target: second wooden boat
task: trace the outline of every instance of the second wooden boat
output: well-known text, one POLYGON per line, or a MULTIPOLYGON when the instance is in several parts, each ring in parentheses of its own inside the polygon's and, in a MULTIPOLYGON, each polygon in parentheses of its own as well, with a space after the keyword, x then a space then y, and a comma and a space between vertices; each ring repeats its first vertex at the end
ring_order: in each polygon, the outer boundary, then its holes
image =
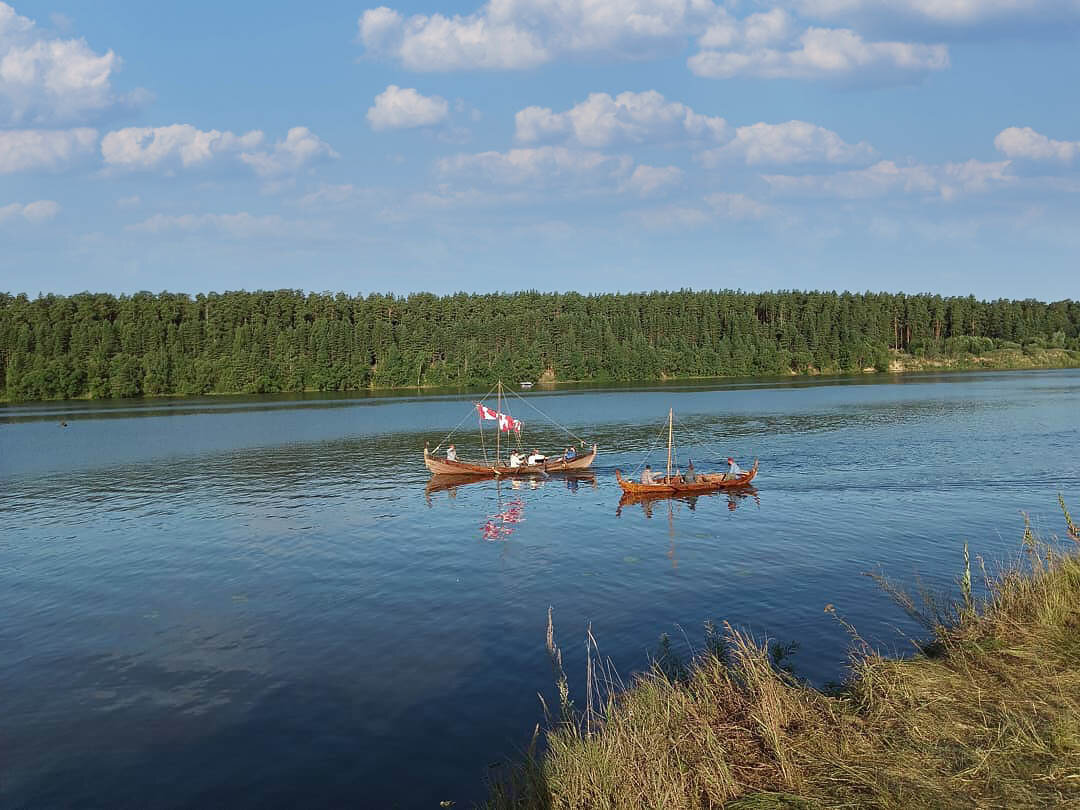
POLYGON ((649 484, 634 481, 623 478, 620 470, 616 469, 616 480, 624 493, 638 495, 656 494, 660 495, 671 494, 689 495, 711 492, 724 489, 732 489, 749 486, 758 473, 758 459, 755 460, 750 470, 734 476, 726 473, 697 473, 693 482, 685 482, 682 476, 672 474, 673 430, 673 409, 669 409, 668 453, 666 475, 649 484))

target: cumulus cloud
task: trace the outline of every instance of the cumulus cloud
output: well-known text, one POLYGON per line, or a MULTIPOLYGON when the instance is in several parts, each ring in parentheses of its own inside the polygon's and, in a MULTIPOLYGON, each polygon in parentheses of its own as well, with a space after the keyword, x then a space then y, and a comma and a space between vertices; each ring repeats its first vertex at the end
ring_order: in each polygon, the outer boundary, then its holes
POLYGON ((701 77, 723 79, 745 76, 764 78, 802 79, 857 78, 861 81, 906 78, 949 67, 949 55, 945 45, 901 42, 874 42, 864 40, 860 34, 848 29, 808 28, 787 48, 763 47, 746 47, 741 41, 730 49, 709 48, 710 38, 708 34, 702 40, 703 50, 687 59, 692 72, 701 77))
POLYGON ((17 14, 9 4, 0 1, 0 118, 17 124, 25 122, 48 123, 82 120, 102 112, 120 101, 111 87, 111 78, 120 61, 113 51, 95 52, 84 39, 50 38, 39 31, 32 20, 17 14))
POLYGON ((970 160, 963 163, 947 163, 941 166, 918 164, 900 166, 892 161, 881 161, 867 168, 826 175, 762 175, 774 193, 785 195, 829 196, 850 199, 864 199, 898 193, 931 195, 938 194, 948 202, 961 194, 985 193, 995 187, 1013 182, 1015 178, 1008 171, 1010 161, 990 162, 970 160))
POLYGON ((1053 140, 1029 127, 1009 127, 998 134, 994 140, 995 147, 1009 158, 1035 160, 1055 160, 1065 163, 1071 162, 1080 152, 1080 141, 1069 141, 1053 140))
POLYGON ((449 106, 446 100, 438 96, 426 97, 413 88, 401 88, 396 85, 389 85, 384 91, 375 97, 374 104, 367 112, 366 117, 373 130, 380 130, 421 127, 436 125, 446 120, 449 112, 449 106))
POLYGON ((259 151, 241 153, 241 160, 250 166, 262 177, 272 177, 298 171, 315 162, 339 157, 338 153, 306 127, 294 127, 289 130, 285 139, 277 141, 271 149, 259 151))
POLYGON ((643 197, 650 196, 665 188, 677 185, 682 181, 683 171, 675 166, 657 167, 641 164, 636 167, 629 177, 620 184, 619 190, 638 194, 643 197))
POLYGON ((794 120, 778 124, 758 123, 737 128, 732 139, 722 146, 703 151, 698 157, 707 168, 713 168, 728 160, 740 160, 749 165, 815 163, 848 164, 869 162, 875 155, 875 151, 868 143, 848 144, 834 131, 803 121, 794 120))
POLYGON ((179 166, 189 168, 205 164, 217 156, 256 147, 262 142, 264 134, 256 129, 243 135, 215 130, 203 131, 189 124, 176 124, 162 127, 130 127, 107 133, 102 140, 102 155, 107 165, 132 169, 151 169, 179 166))
POLYGON ((89 128, 78 128, 69 130, 16 130, 0 131, 0 174, 39 169, 58 170, 79 157, 92 153, 97 145, 98 135, 96 130, 89 128))
POLYGON ((616 143, 640 143, 691 138, 716 141, 724 137, 727 127, 723 118, 700 115, 682 103, 668 100, 659 92, 650 90, 643 92, 624 92, 614 97, 606 93, 591 93, 586 100, 564 112, 554 113, 551 109, 534 106, 519 111, 515 117, 515 139, 528 143, 566 137, 584 146, 603 147, 616 143))
POLYGON ((628 156, 614 156, 595 151, 573 150, 560 146, 512 149, 506 152, 491 151, 474 154, 462 154, 438 160, 437 170, 444 175, 473 177, 498 185, 530 185, 542 187, 563 183, 584 185, 621 180, 629 175, 632 162, 628 156))
MULTIPOLYGON (((10 220, 20 218, 32 224, 39 224, 55 217, 60 210, 60 206, 57 202, 50 200, 39 200, 27 204, 13 203, 0 207, 0 224, 10 220)), ((0 25, 4 21, 0 17, 0 25)))
POLYGON ((810 79, 850 77, 855 74, 864 81, 922 74, 949 66, 945 45, 865 41, 855 30, 808 27, 782 7, 737 18, 723 4, 708 0, 611 0, 602 4, 585 0, 491 0, 469 15, 415 15, 408 17, 386 6, 366 10, 359 19, 357 36, 371 56, 399 61, 406 68, 418 71, 443 71, 477 69, 529 69, 566 56, 605 55, 626 60, 681 50, 694 37, 702 50, 688 61, 692 72, 708 78, 729 78, 740 75, 810 79))
POLYGON ((107 133, 102 140, 102 154, 106 164, 111 167, 144 170, 157 169, 192 168, 205 165, 222 156, 231 156, 250 166, 260 176, 271 177, 298 170, 319 159, 338 156, 329 146, 305 127, 294 127, 288 131, 286 138, 265 149, 259 149, 265 137, 261 131, 253 130, 241 135, 228 131, 200 130, 190 124, 175 124, 163 127, 131 127, 107 133))
POLYGON ((522 69, 535 67, 565 54, 608 53, 630 58, 652 54, 658 47, 677 45, 695 30, 701 29, 716 7, 711 0, 614 0, 604 3, 577 0, 555 3, 538 0, 491 0, 474 13, 447 17, 440 14, 405 17, 386 6, 368 10, 359 18, 359 39, 373 56, 397 59, 409 70, 436 71, 468 69, 522 69))

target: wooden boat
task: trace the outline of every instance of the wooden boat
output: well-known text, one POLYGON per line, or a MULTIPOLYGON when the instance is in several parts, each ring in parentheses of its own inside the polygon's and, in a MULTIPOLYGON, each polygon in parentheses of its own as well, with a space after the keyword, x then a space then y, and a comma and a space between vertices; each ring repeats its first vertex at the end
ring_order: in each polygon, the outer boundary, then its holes
MULTIPOLYGON (((482 478, 527 476, 588 470, 598 454, 598 446, 593 444, 591 450, 568 459, 563 455, 547 458, 541 464, 511 466, 503 459, 501 433, 511 429, 518 434, 518 446, 521 447, 520 434, 522 420, 511 418, 509 414, 501 413, 504 389, 501 380, 492 391, 497 391, 496 410, 492 411, 481 402, 475 403, 481 419, 480 431, 483 438, 483 425, 485 420, 499 420, 499 429, 496 433, 494 464, 487 461, 483 463, 458 460, 450 460, 434 455, 426 443, 424 449, 424 464, 434 476, 468 476, 482 478)), ((555 422, 535 406, 529 405, 550 421, 555 422)), ((562 428, 567 433, 585 443, 566 428, 562 428)), ((510 394, 517 396, 511 389, 510 394)), ((528 404, 523 398, 517 397, 528 404)))
POLYGON ((489 465, 459 461, 450 461, 432 455, 428 447, 424 447, 424 464, 435 475, 462 475, 475 477, 516 476, 577 471, 586 470, 591 466, 598 453, 598 446, 594 444, 591 451, 568 460, 563 456, 546 459, 542 464, 511 467, 507 464, 493 464, 489 465))
POLYGON ((620 470, 616 469, 616 480, 624 493, 638 495, 656 494, 661 495, 675 494, 682 495, 702 494, 725 489, 733 489, 748 486, 758 473, 758 459, 755 460, 750 470, 732 478, 727 473, 698 473, 693 483, 684 482, 681 476, 671 475, 671 468, 673 437, 673 410, 669 410, 669 433, 667 474, 651 485, 624 479, 620 470))
POLYGON ((620 471, 616 469, 616 478, 623 492, 630 494, 669 494, 688 495, 712 492, 723 489, 734 489, 748 486, 756 476, 758 469, 758 463, 756 459, 751 469, 731 479, 724 473, 697 474, 698 480, 691 484, 684 483, 680 476, 662 477, 657 484, 648 485, 624 479, 620 471))

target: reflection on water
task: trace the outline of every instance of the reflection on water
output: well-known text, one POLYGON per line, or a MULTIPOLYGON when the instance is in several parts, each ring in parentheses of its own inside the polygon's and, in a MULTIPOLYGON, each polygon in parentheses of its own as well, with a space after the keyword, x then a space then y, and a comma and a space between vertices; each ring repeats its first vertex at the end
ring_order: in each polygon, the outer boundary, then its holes
MULTIPOLYGON (((1042 533, 1059 532, 1056 492, 1080 507, 1079 372, 1070 371, 849 381, 788 381, 541 393, 545 414, 601 444, 592 474, 502 481, 429 479, 421 449, 455 426, 469 394, 396 397, 311 396, 5 406, 0 408, 0 683, 5 713, 0 745, 0 807, 305 806, 468 806, 482 795, 486 766, 522 749, 542 714, 535 694, 552 692, 543 634, 547 607, 554 606, 559 633, 571 639, 589 624, 622 676, 646 665, 645 649, 678 624, 693 644, 705 619, 726 621, 803 645, 795 668, 818 683, 838 677, 846 660, 847 638, 820 609, 833 602, 870 642, 905 652, 916 629, 862 573, 880 567, 902 583, 919 574, 930 587, 951 587, 963 540, 990 563, 1016 552, 1023 509, 1042 533), (657 442, 659 420, 671 406, 677 415, 678 454, 703 469, 722 467, 727 455, 763 460, 755 490, 622 503, 613 470, 634 468, 657 442)), ((585 663, 583 645, 566 644, 565 667, 579 695, 585 663)), ((563 434, 529 422, 529 445, 561 447, 563 434)), ((483 452, 468 436, 457 444, 462 456, 483 452)))
POLYGON ((720 500, 725 501, 729 511, 734 512, 739 503, 749 498, 760 508, 761 503, 757 489, 753 486, 734 488, 693 495, 662 493, 623 493, 614 514, 619 517, 626 506, 640 504, 646 518, 653 518, 653 505, 658 502, 667 502, 669 506, 678 503, 685 504, 690 512, 696 511, 699 500, 704 499, 708 502, 720 500))

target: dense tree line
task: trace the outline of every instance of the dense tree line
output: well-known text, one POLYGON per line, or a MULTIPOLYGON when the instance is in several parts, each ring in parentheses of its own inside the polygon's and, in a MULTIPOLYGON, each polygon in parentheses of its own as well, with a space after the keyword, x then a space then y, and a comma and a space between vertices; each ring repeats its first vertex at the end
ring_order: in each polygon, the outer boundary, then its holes
POLYGON ((1080 349, 1080 303, 1069 300, 1052 303, 879 293, 690 291, 592 295, 528 292, 508 294, 435 296, 430 294, 349 296, 283 290, 200 295, 140 293, 130 296, 85 293, 69 296, 0 295, 0 394, 11 399, 138 396, 142 394, 340 390, 425 384, 485 385, 497 378, 513 381, 540 378, 545 372, 563 380, 643 380, 675 377, 885 369, 893 350, 925 355, 977 353, 1000 347, 1056 347, 1080 349))

